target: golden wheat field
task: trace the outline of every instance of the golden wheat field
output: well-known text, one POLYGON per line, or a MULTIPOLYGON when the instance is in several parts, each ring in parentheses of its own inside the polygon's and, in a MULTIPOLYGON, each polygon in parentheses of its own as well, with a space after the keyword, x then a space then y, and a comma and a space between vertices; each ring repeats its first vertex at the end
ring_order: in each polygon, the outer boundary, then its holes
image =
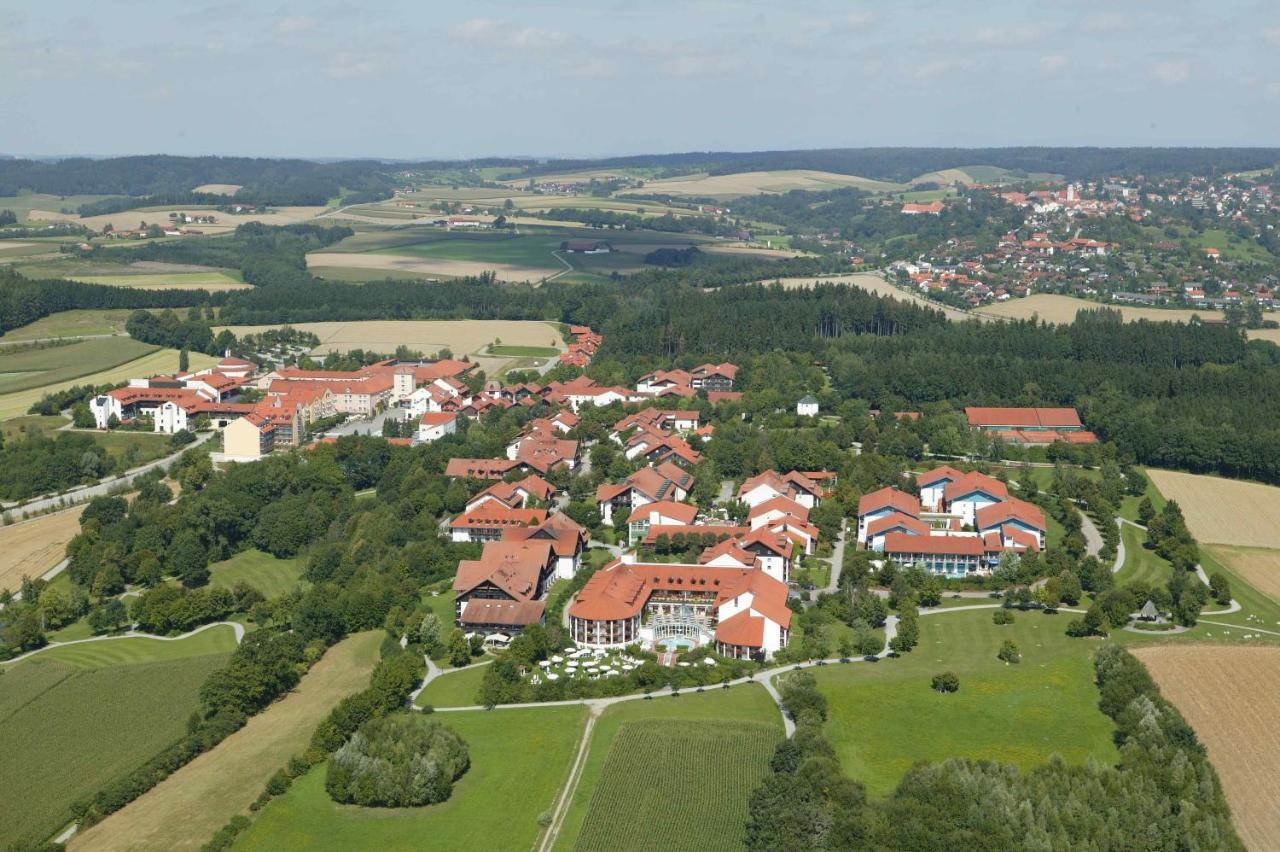
POLYGON ((1079 310, 1106 307, 1119 309, 1127 322, 1144 319, 1163 321, 1189 321, 1193 315, 1205 320, 1219 320, 1223 318, 1221 311, 1148 308, 1126 305, 1100 303, 1056 294, 1034 294, 1024 298, 1014 299, 982 308, 975 313, 994 318, 1029 319, 1035 314, 1040 320, 1055 323, 1072 323, 1079 310))
POLYGON ((963 320, 973 318, 962 310, 933 303, 914 293, 895 286, 876 273, 852 273, 844 275, 784 278, 778 280, 786 288, 794 288, 811 287, 814 283, 829 284, 846 284, 858 287, 880 296, 886 296, 943 311, 952 320, 963 320))
POLYGON ((233 195, 239 191, 242 187, 242 185, 210 183, 197 186, 193 189, 193 192, 200 193, 227 195, 233 195))
POLYGON ((1213 557, 1258 590, 1275 599, 1280 601, 1280 550, 1215 545, 1209 548, 1213 557))
POLYGON ((1280 665, 1280 647, 1250 647, 1184 644, 1135 647, 1132 652, 1145 664, 1165 695, 1188 720, 1207 749, 1208 757, 1220 777, 1239 835, 1250 850, 1272 850, 1280 847, 1280 745, 1280 665))
POLYGON ((518 282, 536 282, 566 271, 566 267, 554 268, 528 267, 489 261, 476 261, 366 253, 314 252, 307 255, 307 266, 350 269, 370 269, 395 273, 448 277, 477 276, 485 272, 493 272, 499 280, 518 282))
POLYGON ((1201 542, 1260 548, 1280 548, 1280 488, 1256 483, 1164 470, 1150 469, 1150 478, 1163 496, 1178 501, 1191 532, 1201 542))
POLYGON ((79 518, 85 507, 76 508, 0 527, 0 590, 17 591, 24 576, 36 579, 55 566, 63 559, 67 543, 80 531, 79 518))

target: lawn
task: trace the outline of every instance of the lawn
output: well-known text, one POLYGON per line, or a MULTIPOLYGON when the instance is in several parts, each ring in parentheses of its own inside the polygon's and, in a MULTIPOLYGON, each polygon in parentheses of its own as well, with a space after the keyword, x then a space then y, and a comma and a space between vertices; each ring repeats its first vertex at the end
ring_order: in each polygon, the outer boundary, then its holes
POLYGON ((430 706, 437 707, 458 707, 473 706, 477 704, 477 695, 487 667, 483 666, 447 672, 431 682, 420 694, 415 702, 420 707, 430 706))
POLYGON ((70 820, 72 804, 145 761, 184 733, 188 716, 198 706, 198 689, 210 672, 223 664, 235 643, 229 628, 220 628, 177 642, 131 639, 112 640, 50 650, 4 669, 0 699, 0 790, 0 845, 22 840, 39 842, 55 834, 70 820))
POLYGON ((268 805, 233 848, 240 850, 318 849, 323 850, 377 849, 382 850, 530 850, 539 834, 538 816, 551 809, 571 765, 585 719, 584 707, 558 707, 450 713, 433 716, 467 740, 472 764, 445 803, 421 808, 373 809, 333 804, 324 788, 325 767, 318 767, 296 781, 288 792, 268 805))
MULTIPOLYGON (((97 385, 120 383, 136 377, 144 377, 164 373, 171 373, 177 369, 179 354, 177 350, 148 347, 149 353, 113 366, 100 363, 92 363, 89 369, 99 371, 79 375, 75 378, 60 381, 46 376, 47 383, 25 390, 0 393, 0 420, 26 414, 31 405, 47 394, 75 386, 89 384, 97 385)), ((190 353, 190 368, 194 370, 213 365, 218 359, 201 353, 190 353)), ((114 342, 137 343, 125 338, 105 338, 86 342, 114 342)))
MULTIPOLYGON (((587 758, 555 846, 559 850, 575 849, 594 802, 595 789, 603 782, 605 765, 610 756, 615 739, 627 724, 642 720, 661 720, 683 726, 691 722, 764 724, 773 727, 774 737, 781 737, 783 730, 780 712, 763 687, 756 684, 745 684, 727 689, 709 688, 703 693, 687 691, 675 698, 666 697, 620 703, 605 710, 594 729, 587 758)), ((658 809, 651 818, 659 826, 670 811, 682 805, 679 801, 656 802, 658 809)), ((713 783, 726 784, 727 775, 721 771, 713 783)))
POLYGON ((1168 582, 1172 571, 1170 563, 1144 546, 1147 540, 1146 532, 1130 524, 1122 524, 1121 535, 1125 548, 1125 562, 1115 577, 1117 585, 1124 585, 1133 581, 1139 581, 1155 585, 1162 585, 1168 582))
POLYGON ((76 338, 80 336, 100 334, 124 334, 124 325, 133 311, 122 308, 111 308, 111 310, 91 311, 86 310, 60 311, 0 335, 0 342, 6 343, 49 338, 76 338))
POLYGON ((100 431, 86 432, 92 435, 96 443, 103 447, 113 459, 122 461, 126 469, 134 467, 169 455, 173 450, 168 436, 162 433, 149 432, 121 431, 106 432, 100 431))
POLYGON ((211 750, 196 758, 126 807, 74 837, 68 847, 73 850, 113 850, 136 849, 196 850, 233 816, 245 812, 271 775, 292 757, 303 751, 316 727, 340 699, 366 687, 378 657, 383 631, 371 631, 352 636, 329 649, 292 692, 249 720, 247 724, 211 750))
POLYGON ((1019 613, 1013 626, 993 626, 990 609, 924 617, 921 621, 921 642, 910 654, 872 664, 831 665, 813 671, 831 706, 826 731, 845 769, 874 796, 888 795, 911 766, 920 761, 939 761, 954 757, 997 760, 1028 768, 1042 763, 1055 753, 1076 765, 1091 757, 1110 764, 1118 758, 1111 737, 1114 725, 1098 711, 1091 661, 1098 642, 1065 637, 1066 614, 1019 613), (936 673, 949 670, 960 676, 960 691, 947 696, 931 691, 930 678, 936 673), (995 657, 1004 638, 1016 641, 1024 661, 1008 666, 995 657))
POLYGON ((560 350, 548 347, 493 345, 487 350, 489 354, 503 356, 538 358, 555 357, 559 355, 560 350))
POLYGON ((124 337, 108 337, 82 340, 77 342, 15 352, 0 350, 0 394, 7 394, 82 376, 127 362, 157 351, 157 347, 124 337))
POLYGON ((770 758, 780 738, 774 726, 759 722, 649 720, 624 722, 610 747, 602 775, 593 793, 586 819, 575 848, 583 850, 644 850, 660 848, 682 850, 741 850, 750 794, 769 771, 770 758))
POLYGON ((26 431, 35 430, 46 434, 69 424, 68 420, 60 415, 25 415, 11 418, 0 423, 0 430, 6 440, 13 438, 20 438, 26 431))
POLYGON ((240 552, 227 560, 210 565, 211 576, 210 585, 216 588, 231 588, 243 581, 270 599, 300 587, 307 587, 311 584, 302 578, 302 566, 300 558, 279 559, 256 549, 251 549, 240 552))
POLYGON ((1160 512, 1166 501, 1149 477, 1143 496, 1125 496, 1122 500, 1118 512, 1119 516, 1125 519, 1136 522, 1138 521, 1138 507, 1144 495, 1150 499, 1155 510, 1160 512))

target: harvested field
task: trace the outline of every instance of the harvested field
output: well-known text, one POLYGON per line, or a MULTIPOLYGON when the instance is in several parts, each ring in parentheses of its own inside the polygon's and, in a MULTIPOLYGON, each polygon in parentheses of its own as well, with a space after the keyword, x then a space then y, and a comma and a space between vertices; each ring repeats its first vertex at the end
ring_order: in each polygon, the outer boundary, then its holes
POLYGON ((192 192, 201 193, 227 195, 233 195, 241 189, 242 185, 224 184, 218 184, 214 183, 201 185, 194 188, 192 192))
POLYGON ((890 297, 943 311, 951 320, 965 320, 973 318, 970 314, 958 309, 933 303, 916 294, 893 285, 878 274, 869 272, 830 276, 798 277, 777 279, 785 288, 811 287, 814 283, 829 284, 846 284, 859 287, 880 296, 890 297))
MULTIPOLYGON (((177 350, 162 349, 102 371, 29 389, 0 394, 0 421, 27 413, 30 406, 46 394, 78 385, 91 384, 97 385, 124 382, 131 378, 150 376, 163 373, 171 373, 177 369, 179 354, 177 350)), ((190 369, 194 370, 214 365, 219 359, 193 351, 190 355, 190 369)))
MULTIPOLYGON (((31 210, 30 219, 41 221, 73 221, 86 226, 93 231, 100 232, 108 223, 116 230, 133 230, 139 227, 140 222, 166 224, 170 222, 169 213, 187 212, 192 213, 205 209, 197 206, 137 209, 85 218, 46 210, 31 210)), ((238 215, 212 211, 217 220, 215 224, 194 224, 186 226, 207 234, 229 233, 241 224, 254 221, 267 225, 289 225, 313 219, 328 208, 322 207, 278 207, 267 213, 238 215)))
POLYGON ((67 543, 80 531, 79 518, 85 507, 81 506, 68 510, 0 527, 0 590, 17 591, 24 576, 38 578, 58 564, 64 557, 67 543))
POLYGON ((330 649, 290 694, 249 720, 248 724, 207 753, 201 755, 134 802, 73 838, 67 847, 74 850, 196 850, 232 817, 244 812, 261 791, 269 777, 291 757, 304 751, 314 729, 339 700, 366 687, 377 660, 382 631, 372 631, 352 636, 330 649))
POLYGON ((1201 542, 1260 548, 1280 548, 1280 487, 1210 476, 1155 469, 1150 469, 1149 474, 1152 481, 1166 499, 1175 500, 1181 508, 1191 532, 1201 542))
POLYGON ((1226 567, 1261 592, 1280 602, 1280 550, 1237 547, 1219 545, 1211 548, 1212 555, 1226 567))
MULTIPOLYGON (((390 320, 384 321, 324 322, 295 324, 294 328, 315 333, 322 343, 312 351, 317 354, 361 348, 390 353, 400 344, 431 354, 446 347, 457 356, 475 353, 499 339, 504 346, 532 346, 553 348, 562 352, 565 347, 555 324, 535 321, 477 320, 390 320)), ((233 334, 257 333, 276 326, 228 326, 233 334)))
POLYGON ((315 252, 307 256, 308 267, 353 268, 386 271, 391 278, 398 274, 420 276, 458 277, 477 276, 486 271, 493 271, 499 280, 519 282, 528 281, 538 281, 567 271, 566 267, 554 268, 527 267, 503 263, 367 253, 361 254, 330 252, 315 252))
POLYGON ((235 276, 219 271, 207 271, 203 272, 184 272, 105 275, 80 275, 71 279, 92 284, 150 290, 173 289, 200 289, 212 292, 246 289, 252 287, 235 276))
POLYGON ((1178 708, 1195 730, 1221 780, 1237 831, 1248 848, 1255 850, 1280 849, 1280 775, 1280 730, 1274 722, 1280 715, 1280 647, 1182 645, 1134 647, 1131 652, 1145 664, 1167 698, 1178 708))
POLYGON ((853 187, 874 192, 894 192, 906 189, 906 185, 860 177, 813 170, 776 170, 711 176, 704 174, 650 181, 641 189, 620 191, 616 196, 623 199, 629 194, 660 195, 726 198, 767 193, 782 193, 794 190, 829 190, 844 187, 853 187))
POLYGON ((1105 307, 1118 309, 1127 322, 1142 319, 1177 322, 1188 322, 1192 316, 1199 316, 1202 320, 1223 319, 1222 312, 1214 310, 1192 310, 1148 308, 1110 303, 1106 304, 1055 294, 1036 294, 1023 298, 1015 299, 982 308, 974 314, 992 318, 1030 319, 1033 314, 1038 316, 1040 320, 1055 323, 1072 323, 1078 310, 1105 307))

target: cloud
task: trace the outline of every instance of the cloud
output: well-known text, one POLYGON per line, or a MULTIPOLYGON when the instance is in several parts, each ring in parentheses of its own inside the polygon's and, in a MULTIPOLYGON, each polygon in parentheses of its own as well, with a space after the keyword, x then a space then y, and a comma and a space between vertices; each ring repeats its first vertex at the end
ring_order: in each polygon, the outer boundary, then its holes
POLYGON ((1124 15, 1116 12, 1109 12, 1089 16, 1081 21, 1081 30, 1087 33, 1093 33, 1114 32, 1126 28, 1128 22, 1124 15))
POLYGON ((1067 63, 1066 57, 1060 54, 1046 55, 1040 57, 1039 64, 1042 70, 1049 71, 1055 71, 1064 67, 1067 63))
POLYGON ((566 33, 535 27, 526 27, 503 20, 480 18, 474 18, 463 22, 453 29, 454 34, 463 39, 492 45, 496 44, 512 47, 556 46, 568 41, 569 37, 566 33))
POLYGON ((1267 29, 1263 31, 1263 36, 1266 41, 1274 45, 1280 46, 1280 26, 1267 29))
POLYGON ((1187 81, 1190 77, 1190 63, 1186 60, 1170 60, 1153 63, 1150 69, 1150 73, 1153 79, 1163 83, 1177 83, 1187 81))
POLYGON ((330 62, 328 69, 328 75, 334 79, 347 79, 375 74, 383 69, 384 63, 376 57, 359 55, 343 52, 334 56, 330 62))
POLYGON ((303 16, 292 16, 279 19, 274 26, 274 31, 279 34, 290 34, 308 31, 315 28, 316 22, 314 18, 303 16))

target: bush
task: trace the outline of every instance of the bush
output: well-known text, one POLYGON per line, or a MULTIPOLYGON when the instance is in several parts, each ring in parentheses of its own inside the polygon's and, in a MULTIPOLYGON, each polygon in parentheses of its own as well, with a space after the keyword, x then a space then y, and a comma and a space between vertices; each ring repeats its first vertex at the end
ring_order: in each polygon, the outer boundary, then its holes
POLYGON ((466 743, 451 730, 435 720, 422 721, 403 713, 372 720, 361 727, 353 737, 335 753, 328 766, 326 788, 332 798, 337 802, 383 807, 405 807, 444 802, 450 795, 453 782, 469 768, 469 751, 466 743))
POLYGON ((941 693, 950 693, 958 691, 959 687, 959 679, 953 672, 943 672, 933 676, 931 683, 932 689, 941 693))
POLYGON ((998 625, 1008 625, 1014 623, 1015 618, 1013 613, 1008 608, 1000 608, 993 613, 992 620, 993 624, 998 625))
POLYGON ((1021 660, 1019 648, 1016 643, 1010 640, 1005 640, 1002 644, 997 654, 997 658, 1006 663, 1017 663, 1021 660))

